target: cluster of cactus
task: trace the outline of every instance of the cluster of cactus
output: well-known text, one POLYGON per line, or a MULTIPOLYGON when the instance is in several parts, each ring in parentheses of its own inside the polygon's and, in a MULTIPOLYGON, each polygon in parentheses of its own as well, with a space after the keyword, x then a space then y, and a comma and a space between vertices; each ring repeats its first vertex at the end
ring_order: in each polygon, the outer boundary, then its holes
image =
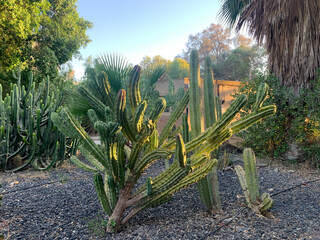
POLYGON ((52 113, 58 111, 62 103, 63 98, 62 94, 57 91, 50 91, 49 84, 49 79, 47 79, 40 84, 38 91, 35 90, 35 85, 33 82, 33 75, 31 71, 29 74, 29 85, 27 89, 21 85, 21 73, 13 75, 18 84, 11 84, 11 92, 2 101, 2 87, 0 84, 0 169, 13 172, 30 165, 37 169, 42 170, 59 165, 65 159, 67 155, 72 155, 76 150, 76 141, 68 138, 60 131, 55 127, 50 119, 52 113))
MULTIPOLYGON (((198 181, 209 173, 217 163, 217 160, 210 158, 210 153, 231 136, 233 132, 238 132, 257 121, 274 113, 276 108, 273 106, 260 110, 259 115, 250 115, 229 125, 234 116, 234 110, 227 112, 222 119, 186 144, 180 134, 181 127, 172 132, 172 128, 185 109, 189 101, 189 91, 185 94, 178 105, 171 114, 169 120, 160 135, 157 131, 157 122, 167 105, 163 98, 158 99, 149 116, 145 115, 148 104, 145 100, 141 100, 139 87, 141 67, 135 66, 129 75, 127 90, 121 89, 118 93, 117 97, 112 94, 106 73, 99 74, 99 80, 107 106, 99 100, 92 94, 84 89, 81 90, 92 107, 88 112, 89 117, 100 137, 101 145, 96 145, 68 109, 63 109, 58 113, 52 113, 52 119, 55 125, 68 136, 79 140, 80 144, 79 149, 89 162, 84 162, 73 156, 70 160, 80 167, 89 171, 95 172, 93 179, 98 196, 104 211, 109 215, 107 231, 113 232, 139 212, 147 208, 159 205, 171 199, 174 193, 198 181), (147 178, 144 184, 137 186, 138 181, 148 166, 158 160, 173 157, 174 161, 167 170, 152 178, 147 178), (194 152, 189 159, 190 152, 194 152), (101 113, 105 114, 101 118, 101 113)), ((233 108, 240 108, 246 103, 246 97, 242 97, 234 103, 233 108)))
MULTIPOLYGON (((205 58, 204 78, 203 97, 201 91, 202 87, 200 79, 200 71, 198 54, 196 50, 192 50, 190 58, 190 89, 191 93, 190 100, 190 108, 191 138, 196 139, 204 133, 208 133, 209 135, 215 132, 213 139, 208 139, 209 142, 226 135, 225 140, 233 134, 238 132, 250 126, 256 122, 275 113, 276 107, 272 105, 262 107, 262 105, 267 96, 268 91, 268 87, 266 84, 262 84, 256 94, 256 101, 253 107, 253 111, 249 114, 240 119, 236 117, 241 110, 247 103, 247 96, 243 95, 239 95, 232 103, 225 113, 221 115, 221 106, 219 106, 219 100, 214 93, 214 88, 211 61, 209 57, 205 58), (204 98, 204 102, 205 114, 202 113, 202 102, 204 98), (203 119, 205 119, 206 127, 207 128, 204 132, 204 124, 203 119)), ((217 167, 215 166, 212 171, 207 177, 202 179, 198 184, 199 195, 201 199, 210 211, 216 212, 221 210, 221 205, 218 182, 217 167)), ((208 150, 208 148, 204 148, 203 151, 208 150)), ((216 148, 210 150, 218 149, 218 145, 216 148)))
POLYGON ((244 169, 239 165, 235 166, 235 169, 239 179, 248 206, 254 211, 258 213, 263 214, 270 208, 272 207, 273 203, 272 199, 268 193, 264 193, 260 196, 259 189, 258 175, 257 173, 255 156, 253 150, 249 148, 245 148, 243 153, 244 169))

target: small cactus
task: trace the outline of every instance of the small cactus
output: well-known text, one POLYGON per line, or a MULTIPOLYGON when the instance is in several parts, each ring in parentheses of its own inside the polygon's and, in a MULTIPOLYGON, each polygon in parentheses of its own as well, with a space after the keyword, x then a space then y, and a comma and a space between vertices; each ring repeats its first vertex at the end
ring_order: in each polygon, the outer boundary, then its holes
POLYGON ((243 153, 244 165, 245 170, 239 165, 235 166, 235 170, 238 176, 241 186, 243 190, 248 207, 252 208, 256 213, 264 214, 268 209, 272 207, 273 201, 268 193, 264 193, 260 196, 259 189, 258 176, 256 166, 256 161, 254 153, 252 149, 246 148, 243 153))

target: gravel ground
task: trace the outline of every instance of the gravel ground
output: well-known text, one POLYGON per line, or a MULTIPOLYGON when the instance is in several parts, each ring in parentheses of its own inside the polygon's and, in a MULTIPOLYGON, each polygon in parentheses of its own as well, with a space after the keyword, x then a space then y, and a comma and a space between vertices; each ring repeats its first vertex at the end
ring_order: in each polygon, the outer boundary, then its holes
MULTIPOLYGON (((199 199, 195 185, 175 194, 173 200, 155 208, 150 208, 134 217, 118 234, 107 234, 102 230, 105 217, 102 211, 94 189, 91 174, 72 167, 68 167, 43 173, 35 172, 31 170, 15 174, 1 173, 0 180, 3 184, 1 191, 4 196, 2 205, 0 209, 0 230, 6 239, 147 239, 305 239, 320 240, 320 181, 304 184, 291 190, 278 194, 273 197, 275 203, 272 209, 273 219, 269 219, 256 215, 248 209, 243 207, 244 200, 241 188, 236 175, 232 170, 219 173, 220 189, 224 213, 214 216, 207 212, 199 199), (214 232, 218 227, 222 228, 214 232), (233 222, 228 223, 233 218, 233 222)), ((319 174, 300 174, 299 171, 273 165, 259 169, 261 192, 266 191, 272 194, 308 181, 319 178, 319 174)), ((157 163, 148 170, 150 174, 163 170, 163 163, 157 163)))

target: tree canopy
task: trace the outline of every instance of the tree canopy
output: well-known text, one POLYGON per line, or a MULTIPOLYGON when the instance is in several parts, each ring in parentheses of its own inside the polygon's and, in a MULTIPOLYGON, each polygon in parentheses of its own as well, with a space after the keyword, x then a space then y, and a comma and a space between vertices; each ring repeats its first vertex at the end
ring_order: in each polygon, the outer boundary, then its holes
POLYGON ((52 78, 56 77, 58 73, 58 67, 70 60, 73 56, 77 54, 80 47, 86 46, 90 40, 85 32, 93 25, 80 17, 77 11, 76 0, 8 0, 0 2, 0 71, 6 71, 11 70, 18 65, 27 70, 33 70, 36 76, 42 77, 48 75, 52 78))
POLYGON ((318 68, 320 68, 320 34, 319 27, 320 17, 319 13, 320 9, 320 0, 298 0, 278 1, 256 0, 247 1, 233 0, 223 0, 220 12, 220 18, 232 27, 235 26, 237 31, 246 26, 260 44, 265 43, 266 49, 269 56, 269 70, 279 78, 282 86, 293 87, 297 94, 301 88, 312 88, 312 80, 316 77, 318 68))
POLYGON ((180 57, 186 60, 190 59, 189 58, 190 52, 194 49, 198 50, 199 58, 200 62, 203 62, 205 57, 209 55, 212 59, 216 59, 224 53, 228 51, 234 47, 243 46, 249 46, 252 40, 242 35, 240 35, 233 37, 228 29, 224 29, 220 24, 216 25, 217 24, 211 24, 210 26, 202 31, 193 35, 190 35, 186 44, 186 48, 183 52, 180 57))

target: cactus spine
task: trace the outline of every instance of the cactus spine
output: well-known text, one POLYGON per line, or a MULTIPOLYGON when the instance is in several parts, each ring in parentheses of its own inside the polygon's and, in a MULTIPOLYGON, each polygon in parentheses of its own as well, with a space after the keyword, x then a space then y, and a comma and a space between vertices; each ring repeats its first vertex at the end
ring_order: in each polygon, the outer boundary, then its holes
POLYGON ((259 186, 258 177, 256 166, 256 161, 254 153, 252 149, 246 148, 243 153, 244 165, 244 170, 240 165, 234 166, 237 174, 247 202, 248 206, 258 213, 264 214, 266 210, 273 206, 273 201, 268 193, 264 193, 260 196, 259 190, 259 186))

